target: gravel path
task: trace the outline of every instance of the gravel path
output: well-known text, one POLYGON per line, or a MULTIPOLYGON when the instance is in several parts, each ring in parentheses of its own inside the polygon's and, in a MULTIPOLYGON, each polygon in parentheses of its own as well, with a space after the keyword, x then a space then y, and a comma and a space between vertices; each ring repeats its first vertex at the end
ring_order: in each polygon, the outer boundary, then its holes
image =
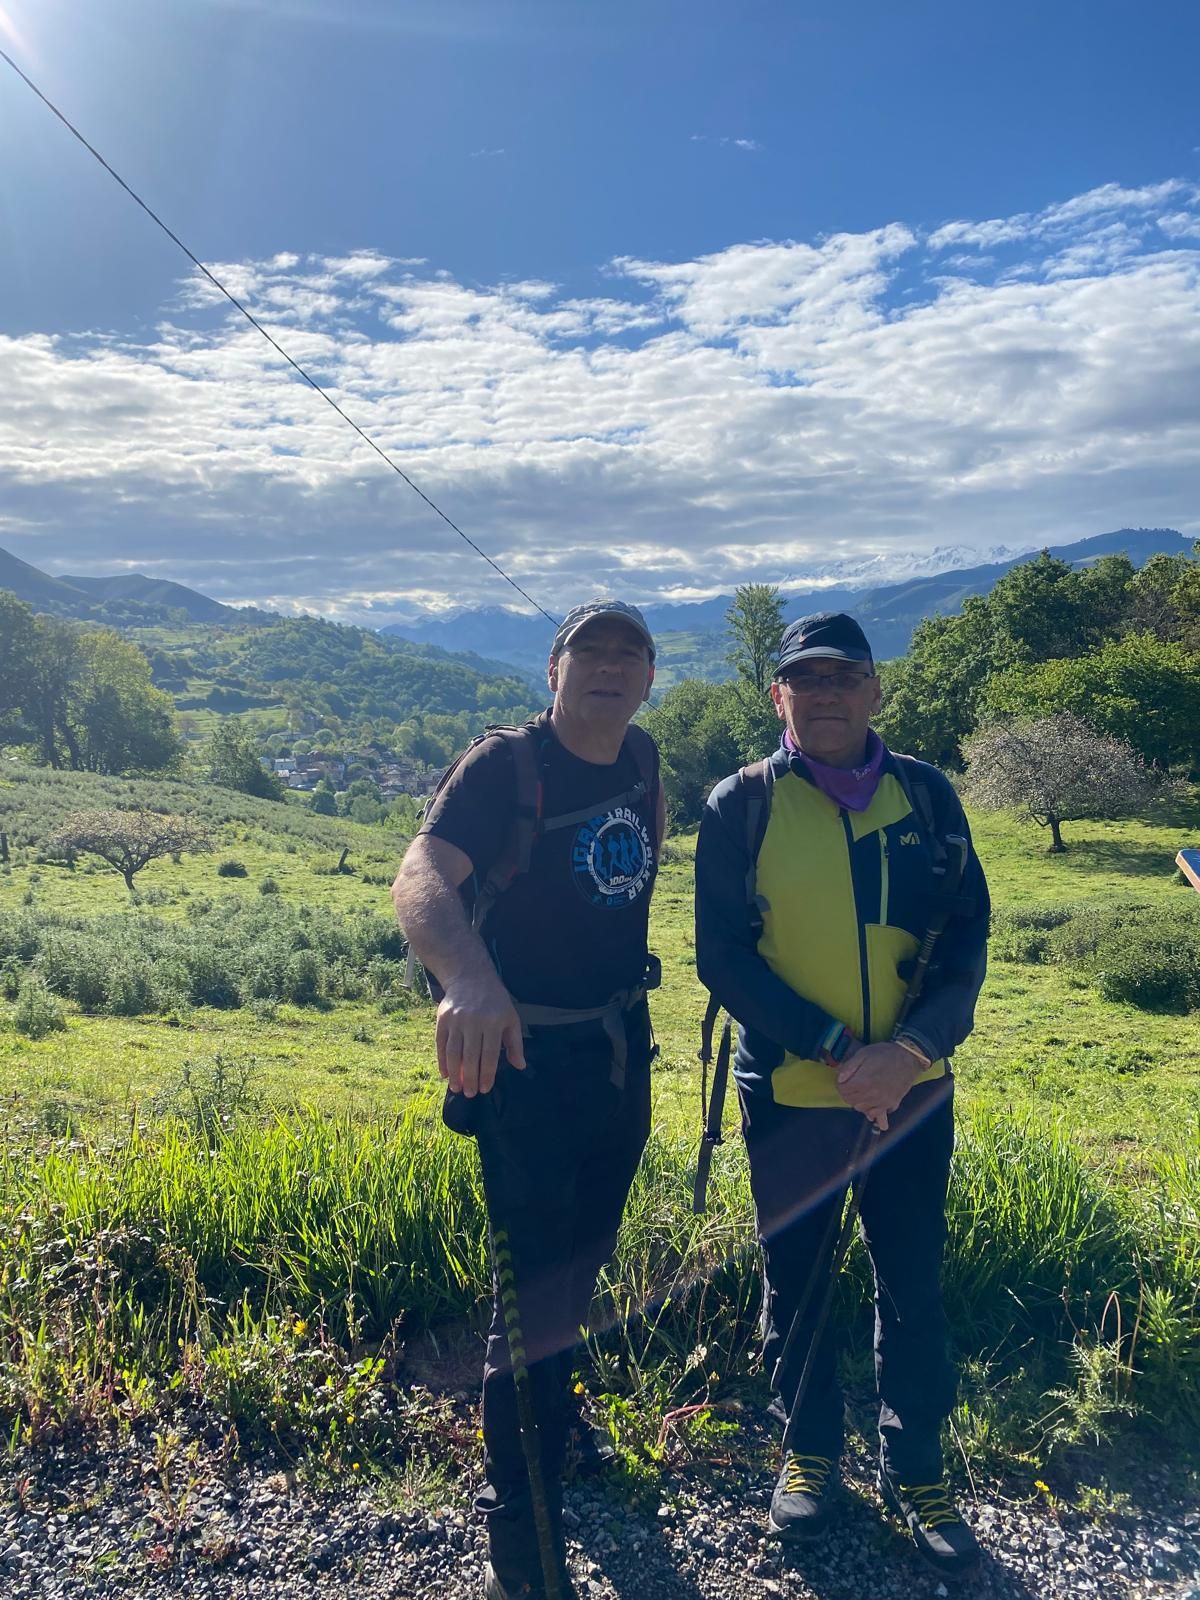
MULTIPOLYGON (((162 1451, 149 1435, 103 1446, 82 1441, 46 1449, 3 1468, 0 1519, 0 1593, 8 1600, 76 1600, 105 1596, 280 1600, 315 1593, 328 1600, 441 1600, 480 1593, 483 1538, 462 1501, 433 1511, 387 1508, 364 1486, 324 1492, 267 1463, 229 1462, 220 1452, 218 1430, 200 1431, 173 1451, 164 1475, 162 1451)), ((745 1487, 746 1474, 707 1466, 672 1476, 635 1511, 619 1487, 600 1480, 570 1486, 567 1503, 573 1566, 583 1600, 833 1600, 940 1600, 947 1592, 882 1513, 870 1484, 871 1462, 862 1451, 849 1457, 844 1515, 823 1542, 801 1553, 785 1553, 762 1533, 771 1484, 766 1465, 745 1487)), ((1096 1596, 1100 1600, 1166 1596, 1200 1600, 1200 1511, 1172 1499, 1169 1472, 1147 1474, 1130 1509, 1093 1520, 1074 1511, 1051 1512, 1040 1494, 1024 1505, 993 1482, 965 1507, 985 1551, 982 1569, 958 1592, 1004 1600, 1096 1596)))

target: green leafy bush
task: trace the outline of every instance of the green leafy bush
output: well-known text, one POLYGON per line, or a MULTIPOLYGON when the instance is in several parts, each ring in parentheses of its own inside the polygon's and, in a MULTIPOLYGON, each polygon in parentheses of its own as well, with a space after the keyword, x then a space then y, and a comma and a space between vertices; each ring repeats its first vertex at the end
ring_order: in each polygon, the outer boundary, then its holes
POLYGON ((218 863, 217 875, 224 878, 244 878, 248 876, 247 868, 241 861, 231 858, 218 863))
POLYGON ((1142 1009, 1182 1013, 1200 1007, 1200 905, 1195 902, 1120 903, 1097 901, 1066 905, 1014 909, 995 913, 990 952, 999 959, 1029 963, 1056 962, 1078 970, 1107 999, 1134 1005, 1142 1009))
POLYGON ((1200 1006, 1200 957, 1195 948, 1172 944, 1167 936, 1155 938, 1151 935, 1130 943, 1115 939, 1100 946, 1094 957, 1096 987, 1105 998, 1134 1005, 1144 1010, 1184 1013, 1200 1006))
POLYGON ((14 1009, 13 1024, 17 1031, 34 1040, 40 1040, 52 1032, 64 1030, 66 1026, 65 1017, 61 1006, 40 976, 32 974, 22 982, 14 1009))
POLYGON ((184 920, 166 920, 147 915, 84 918, 49 912, 0 912, 0 968, 21 974, 30 964, 51 993, 72 1000, 84 1010, 125 1016, 171 1012, 185 1006, 237 1007, 255 1002, 310 1004, 384 994, 407 953, 404 939, 392 918, 367 911, 349 913, 286 904, 279 897, 213 900, 193 896, 184 920))
POLYGON ((1051 944, 1050 931, 1071 920, 1076 908, 1069 905, 1059 905, 997 910, 993 912, 989 948, 991 955, 997 959, 1030 964, 1039 963, 1047 959, 1051 944))

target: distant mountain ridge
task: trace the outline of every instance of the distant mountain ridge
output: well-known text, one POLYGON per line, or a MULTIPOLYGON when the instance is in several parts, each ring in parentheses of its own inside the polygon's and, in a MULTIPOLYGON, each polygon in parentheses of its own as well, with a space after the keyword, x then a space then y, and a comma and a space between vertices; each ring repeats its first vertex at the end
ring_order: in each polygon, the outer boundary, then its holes
MULTIPOLYGON (((785 594, 785 614, 788 620, 819 610, 846 610, 859 617, 880 660, 904 654, 917 624, 928 616, 956 612, 968 596, 987 594, 998 579, 1018 564, 1035 559, 1043 545, 1013 554, 1004 547, 986 553, 1004 558, 968 566, 962 564, 969 552, 965 546, 944 548, 945 569, 864 587, 847 575, 839 582, 785 594)), ((466 609, 450 617, 388 625, 381 632, 457 650, 473 649, 534 672, 544 667, 553 631, 544 618, 493 607, 466 609)), ((706 601, 648 605, 643 611, 660 647, 660 675, 725 677, 724 647, 719 638, 732 595, 722 595, 706 601)), ((1137 568, 1155 554, 1191 553, 1194 541, 1171 529, 1122 529, 1050 548, 1051 554, 1077 567, 1090 565, 1105 555, 1125 553, 1137 568)), ((912 563, 919 568, 933 560, 936 553, 912 563)))
MULTIPOLYGON (((905 653, 916 625, 927 616, 956 612, 968 596, 986 594, 998 579, 1017 564, 1033 559, 1041 547, 1016 551, 1000 545, 982 553, 998 559, 966 565, 977 552, 957 544, 899 562, 902 575, 874 585, 868 579, 880 556, 858 564, 832 563, 824 570, 832 581, 802 589, 784 585, 787 619, 824 609, 850 610, 862 621, 881 660, 905 653)), ((105 577, 51 576, 0 548, 0 585, 42 612, 125 627, 169 623, 183 614, 190 622, 246 627, 279 620, 273 613, 225 605, 180 584, 129 572, 105 577)), ((391 624, 377 630, 384 637, 475 659, 468 664, 486 672, 515 668, 540 680, 554 631, 545 618, 494 606, 464 609, 452 615, 391 624)), ((727 675, 722 634, 731 595, 721 595, 705 601, 652 604, 643 609, 660 645, 660 681, 664 685, 685 674, 718 678, 727 675)), ((1077 566, 1089 565, 1105 555, 1123 553, 1139 568, 1155 553, 1189 553, 1194 541, 1171 529, 1126 528, 1050 548, 1051 554, 1077 566)))
POLYGON ((170 621, 172 612, 185 612, 188 621, 206 623, 252 622, 266 613, 230 607, 177 583, 132 573, 102 577, 64 576, 55 578, 0 548, 0 588, 11 591, 36 610, 70 619, 153 624, 170 621))

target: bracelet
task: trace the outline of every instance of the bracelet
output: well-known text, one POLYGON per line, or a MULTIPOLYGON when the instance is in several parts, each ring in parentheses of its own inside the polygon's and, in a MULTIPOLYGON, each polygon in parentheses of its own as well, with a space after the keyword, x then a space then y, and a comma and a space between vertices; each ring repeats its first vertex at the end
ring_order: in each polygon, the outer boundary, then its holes
POLYGON ((928 1069, 933 1063, 931 1058, 918 1045, 903 1037, 896 1037, 893 1042, 912 1056, 920 1063, 922 1070, 928 1069))

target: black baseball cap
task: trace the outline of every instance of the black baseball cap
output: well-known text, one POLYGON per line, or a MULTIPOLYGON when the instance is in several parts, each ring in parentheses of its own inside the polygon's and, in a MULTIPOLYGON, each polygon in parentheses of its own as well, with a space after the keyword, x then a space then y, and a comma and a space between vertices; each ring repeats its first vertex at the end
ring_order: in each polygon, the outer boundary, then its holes
POLYGON ((861 627, 853 617, 844 613, 817 613, 796 620, 787 627, 782 637, 778 664, 774 676, 778 678, 798 662, 810 659, 828 658, 873 663, 871 648, 861 627))

